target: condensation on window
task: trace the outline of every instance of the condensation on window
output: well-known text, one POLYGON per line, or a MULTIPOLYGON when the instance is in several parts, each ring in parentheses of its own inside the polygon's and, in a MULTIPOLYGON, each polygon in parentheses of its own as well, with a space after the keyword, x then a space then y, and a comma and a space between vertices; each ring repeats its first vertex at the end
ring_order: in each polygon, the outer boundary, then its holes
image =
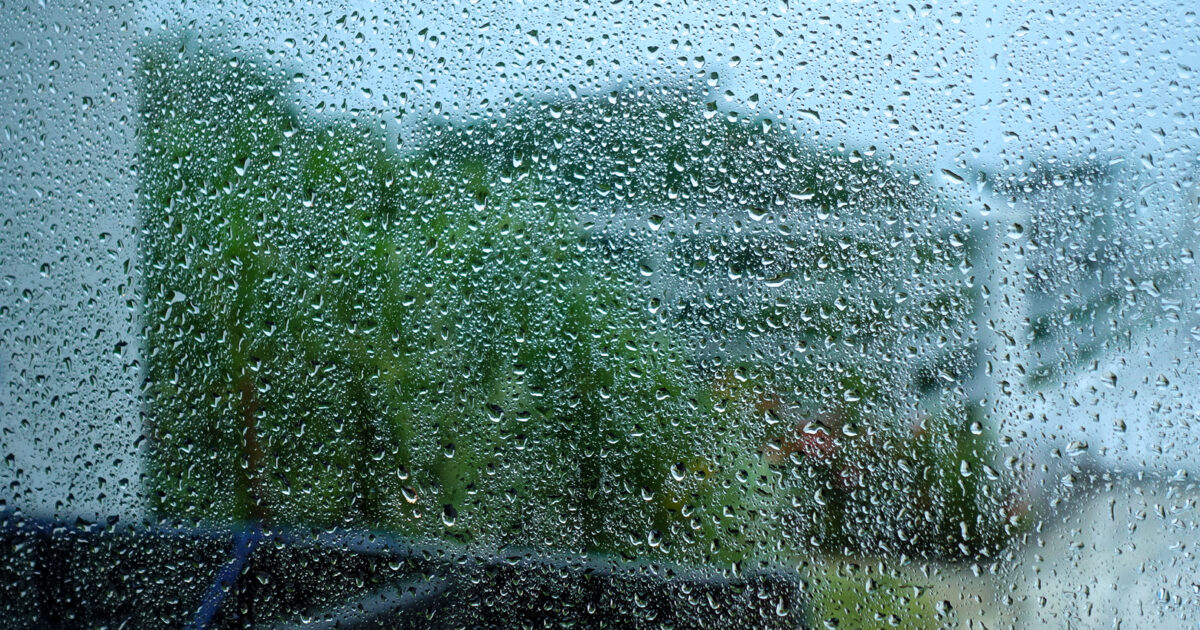
POLYGON ((288 5, 0 3, 0 205, 0 536, 0 611, 13 627, 611 627, 688 628, 1197 627, 1200 601, 1195 575, 1200 317, 1196 266, 1200 24, 1188 3, 911 5, 617 2, 288 5))

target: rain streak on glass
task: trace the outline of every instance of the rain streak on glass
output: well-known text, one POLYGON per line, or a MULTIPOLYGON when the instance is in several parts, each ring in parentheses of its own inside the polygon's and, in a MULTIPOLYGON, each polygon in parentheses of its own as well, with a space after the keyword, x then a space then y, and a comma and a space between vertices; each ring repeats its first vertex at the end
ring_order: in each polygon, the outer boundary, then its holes
POLYGON ((0 614, 8 627, 769 628, 1117 627, 1194 628, 1200 619, 1196 563, 1200 304, 1197 293, 1200 23, 1188 3, 1105 4, 720 4, 618 1, 606 3, 369 3, 235 7, 220 3, 108 5, 1 4, 0 230, 0 614))

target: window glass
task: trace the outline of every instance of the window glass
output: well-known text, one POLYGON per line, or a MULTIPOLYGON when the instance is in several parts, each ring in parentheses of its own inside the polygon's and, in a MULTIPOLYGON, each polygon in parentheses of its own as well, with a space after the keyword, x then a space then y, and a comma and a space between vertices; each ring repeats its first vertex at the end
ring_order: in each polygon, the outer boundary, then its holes
POLYGON ((1200 28, 1188 3, 911 5, 615 2, 281 4, 252 9, 213 2, 111 6, 3 5, 0 284, 1 612, 17 627, 1038 627, 1196 627, 1200 612, 1195 574, 1198 356, 1196 63, 1200 63, 1200 28))

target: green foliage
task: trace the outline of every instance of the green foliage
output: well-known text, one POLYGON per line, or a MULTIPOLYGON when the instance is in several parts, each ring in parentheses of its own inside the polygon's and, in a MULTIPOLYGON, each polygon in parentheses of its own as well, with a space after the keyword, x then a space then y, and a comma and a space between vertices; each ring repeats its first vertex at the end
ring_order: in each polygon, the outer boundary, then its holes
POLYGON ((397 155, 374 128, 354 120, 303 120, 285 104, 280 86, 252 67, 206 51, 157 44, 146 47, 139 75, 148 426, 153 436, 149 472, 158 514, 195 520, 258 519, 318 526, 353 525, 488 545, 534 545, 711 562, 784 557, 809 550, 871 551, 883 543, 920 553, 973 554, 1002 543, 990 482, 961 474, 992 456, 951 404, 933 405, 941 424, 916 435, 905 420, 923 408, 914 356, 943 374, 963 369, 963 323, 974 299, 953 280, 965 257, 923 215, 935 214, 927 192, 878 161, 805 146, 765 123, 733 120, 670 90, 628 93, 529 108, 486 123, 430 128, 420 151, 397 155), (895 508, 926 525, 898 535, 895 508), (826 435, 814 450, 801 442, 810 435, 826 435))
POLYGON ((929 593, 913 575, 878 565, 863 565, 851 562, 819 563, 810 568, 810 590, 815 594, 809 603, 808 626, 813 628, 832 627, 849 630, 861 630, 883 628, 898 628, 908 630, 916 630, 951 627, 953 609, 933 600, 929 593))

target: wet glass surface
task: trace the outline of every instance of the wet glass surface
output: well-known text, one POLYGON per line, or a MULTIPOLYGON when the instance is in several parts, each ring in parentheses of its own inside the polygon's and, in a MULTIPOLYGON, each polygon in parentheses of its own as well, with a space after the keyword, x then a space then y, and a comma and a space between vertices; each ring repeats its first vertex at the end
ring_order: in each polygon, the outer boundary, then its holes
POLYGON ((739 5, 604 3, 280 5, 258 10, 218 4, 115 6, 2 5, 0 152, 0 481, 0 610, 14 627, 1187 627, 1200 622, 1195 567, 1197 342, 1197 97, 1200 27, 1187 4, 739 5))

